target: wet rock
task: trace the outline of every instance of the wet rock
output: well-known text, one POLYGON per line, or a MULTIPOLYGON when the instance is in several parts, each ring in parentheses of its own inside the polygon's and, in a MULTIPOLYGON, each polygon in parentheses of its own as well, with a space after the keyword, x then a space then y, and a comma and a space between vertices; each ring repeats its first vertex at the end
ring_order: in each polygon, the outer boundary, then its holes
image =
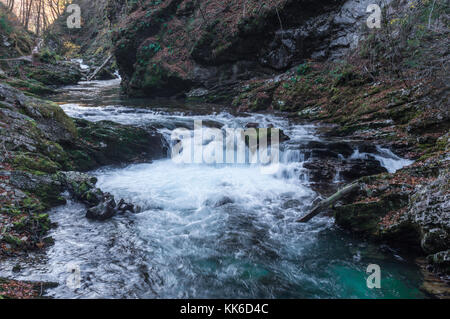
POLYGON ((340 168, 340 173, 343 178, 348 181, 352 181, 361 177, 366 176, 374 175, 387 172, 385 168, 381 166, 380 162, 371 156, 366 159, 353 159, 345 160, 340 168))
POLYGON ((428 164, 418 163, 400 170, 393 174, 383 174, 362 178, 358 180, 362 186, 360 191, 357 195, 347 199, 332 209, 335 213, 337 224, 354 232, 358 232, 366 236, 386 241, 393 245, 401 246, 409 250, 420 251, 428 255, 447 250, 450 246, 450 210, 448 161, 439 152, 426 160, 428 164))
POLYGON ((79 200, 89 206, 89 207, 98 205, 102 202, 104 195, 102 190, 98 188, 93 188, 83 193, 79 198, 79 200))
POLYGON ((196 88, 198 89, 193 89, 187 93, 186 94, 187 97, 199 97, 207 95, 210 92, 206 89, 202 88, 196 88))
POLYGON ((68 172, 59 172, 55 175, 58 180, 63 184, 65 188, 70 194, 73 198, 82 202, 90 206, 98 205, 103 197, 103 192, 95 187, 97 180, 96 178, 84 173, 70 171, 68 172))
POLYGON ((216 208, 220 207, 225 205, 234 203, 234 200, 231 198, 227 196, 224 196, 219 198, 213 199, 207 199, 204 203, 205 206, 216 208))
POLYGON ((233 203, 234 203, 234 200, 231 198, 227 196, 222 197, 219 201, 215 202, 214 207, 218 207, 233 203))
POLYGON ((74 146, 70 154, 81 170, 90 170, 99 166, 106 165, 137 161, 149 161, 166 157, 168 150, 165 140, 161 134, 152 129, 146 129, 119 124, 108 121, 101 121, 95 123, 80 119, 76 119, 75 121, 81 141, 74 146))
POLYGON ((86 218, 90 219, 103 221, 108 219, 114 216, 117 212, 116 208, 116 204, 113 196, 108 193, 106 193, 104 199, 101 203, 96 206, 92 207, 88 209, 86 214, 86 218))
POLYGON ((135 210, 135 208, 133 204, 128 203, 123 200, 125 199, 121 199, 118 204, 117 207, 117 211, 120 213, 135 213, 139 211, 137 210, 135 210))
POLYGON ((308 175, 311 182, 317 183, 321 182, 330 183, 334 179, 336 175, 336 170, 337 164, 330 161, 321 160, 323 161, 311 161, 304 163, 304 168, 308 170, 308 175))
POLYGON ((322 159, 326 159, 333 158, 331 159, 345 158, 349 157, 353 154, 354 150, 353 146, 349 143, 342 142, 326 141, 311 141, 301 146, 301 149, 305 152, 308 158, 322 159))
POLYGON ((95 206, 91 206, 87 211, 86 218, 95 220, 104 221, 111 218, 119 213, 121 214, 130 213, 134 214, 140 212, 140 207, 136 207, 132 204, 126 202, 123 198, 116 204, 114 196, 108 193, 103 193, 99 203, 95 206))

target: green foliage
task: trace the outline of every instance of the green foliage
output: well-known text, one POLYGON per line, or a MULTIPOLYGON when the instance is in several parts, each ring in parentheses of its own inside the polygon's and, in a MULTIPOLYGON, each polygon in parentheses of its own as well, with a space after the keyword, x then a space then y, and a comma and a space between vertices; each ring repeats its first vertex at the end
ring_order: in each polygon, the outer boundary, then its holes
POLYGON ((300 64, 296 69, 296 73, 299 75, 305 75, 311 72, 311 67, 309 63, 307 61, 306 63, 300 64))
POLYGON ((44 48, 41 52, 39 57, 40 61, 44 62, 45 63, 51 63, 51 64, 55 63, 62 58, 59 56, 54 52, 47 48, 44 48))

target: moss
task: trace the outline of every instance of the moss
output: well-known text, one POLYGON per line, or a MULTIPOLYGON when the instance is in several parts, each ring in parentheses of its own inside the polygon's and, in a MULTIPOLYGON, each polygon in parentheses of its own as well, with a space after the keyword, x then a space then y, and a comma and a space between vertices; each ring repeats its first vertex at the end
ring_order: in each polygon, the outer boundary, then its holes
POLYGON ((5 81, 10 85, 23 91, 38 95, 46 95, 54 93, 53 89, 51 89, 45 86, 40 82, 33 80, 10 79, 9 79, 9 80, 5 81))
POLYGON ((21 214, 21 210, 19 209, 14 205, 3 205, 0 209, 1 212, 12 216, 16 216, 21 214))
POLYGON ((21 153, 15 156, 12 161, 12 165, 17 169, 33 172, 33 171, 49 173, 54 173, 62 167, 60 165, 54 162, 47 157, 34 153, 21 153))
POLYGON ((82 171, 86 171, 91 169, 95 167, 96 165, 96 161, 90 157, 87 153, 81 150, 70 150, 68 153, 74 165, 78 169, 82 171))
POLYGON ((46 213, 39 213, 41 214, 34 215, 33 218, 38 224, 41 231, 40 230, 41 235, 44 235, 51 227, 51 222, 48 214, 46 213))
POLYGON ((47 48, 43 48, 45 49, 42 49, 39 55, 39 59, 41 62, 53 64, 57 62, 60 58, 55 52, 47 48))
POLYGON ((142 84, 144 88, 154 88, 152 87, 160 88, 166 83, 167 79, 167 73, 162 67, 157 64, 153 64, 152 66, 148 67, 147 66, 147 71, 145 74, 144 79, 142 84))
POLYGON ((13 235, 4 235, 3 237, 3 241, 9 244, 14 246, 15 248, 19 248, 23 246, 24 246, 24 242, 19 238, 13 235))
POLYGON ((27 226, 28 220, 27 216, 23 216, 17 221, 13 223, 14 229, 18 230, 22 230, 23 229, 27 226))
POLYGON ((24 198, 20 204, 20 205, 23 210, 30 212, 41 212, 45 210, 45 207, 38 199, 28 196, 25 199, 24 198))
POLYGON ((66 200, 62 197, 60 195, 64 188, 58 183, 54 182, 52 183, 39 185, 33 192, 42 203, 42 204, 46 209, 57 206, 65 204, 66 200))
POLYGON ((77 130, 75 125, 73 121, 57 104, 53 102, 40 100, 37 100, 33 103, 29 103, 33 106, 37 108, 44 117, 44 118, 51 119, 59 123, 75 138, 77 137, 77 130))
POLYGON ((449 135, 447 134, 441 137, 442 138, 437 139, 435 146, 437 151, 445 151, 448 149, 449 143, 449 135))
POLYGON ((46 156, 51 160, 56 163, 58 163, 61 168, 66 171, 69 171, 74 169, 68 153, 64 150, 62 146, 57 143, 49 141, 43 141, 39 146, 39 151, 46 156))

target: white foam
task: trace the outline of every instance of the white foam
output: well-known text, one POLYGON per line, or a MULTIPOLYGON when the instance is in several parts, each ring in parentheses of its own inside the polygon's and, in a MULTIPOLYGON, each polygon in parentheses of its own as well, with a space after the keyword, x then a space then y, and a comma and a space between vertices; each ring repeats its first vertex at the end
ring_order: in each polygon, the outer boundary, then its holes
POLYGON ((381 166, 385 168, 389 173, 394 173, 400 169, 406 166, 410 165, 415 162, 412 160, 402 158, 393 153, 392 151, 386 148, 383 148, 377 145, 376 148, 378 153, 360 153, 359 150, 355 150, 353 154, 349 157, 352 159, 367 159, 369 155, 373 157, 380 162, 381 166))

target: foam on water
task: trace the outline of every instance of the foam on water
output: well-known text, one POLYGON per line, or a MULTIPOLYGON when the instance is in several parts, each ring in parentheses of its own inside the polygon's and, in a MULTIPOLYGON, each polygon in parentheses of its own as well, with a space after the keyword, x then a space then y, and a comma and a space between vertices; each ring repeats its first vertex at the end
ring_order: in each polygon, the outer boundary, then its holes
POLYGON ((385 168, 389 173, 394 173, 398 170, 406 166, 411 165, 415 161, 401 158, 388 149, 376 145, 377 153, 371 154, 373 153, 366 153, 364 152, 360 153, 357 149, 349 158, 356 159, 366 159, 371 156, 380 162, 381 166, 385 168))

